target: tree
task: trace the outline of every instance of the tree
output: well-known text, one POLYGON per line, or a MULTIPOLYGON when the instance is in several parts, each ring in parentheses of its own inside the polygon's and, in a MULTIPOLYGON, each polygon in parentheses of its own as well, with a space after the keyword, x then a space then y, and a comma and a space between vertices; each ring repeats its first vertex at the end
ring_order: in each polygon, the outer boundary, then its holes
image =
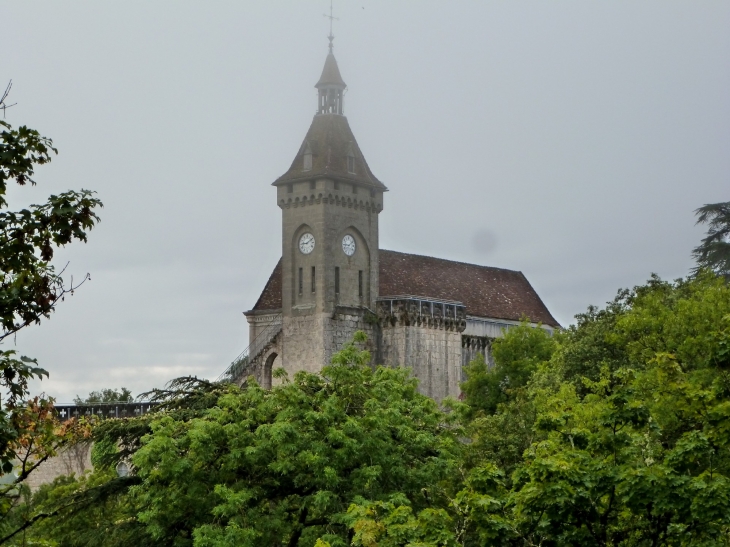
POLYGON ((654 277, 646 285, 618 293, 619 297, 604 310, 593 309, 576 327, 557 339, 559 346, 548 363, 538 365, 521 396, 501 404, 495 415, 473 421, 469 429, 468 465, 491 460, 510 475, 502 501, 502 514, 510 527, 502 538, 519 544, 592 545, 730 545, 730 439, 727 432, 730 403, 730 287, 720 279, 706 273, 691 279, 669 283, 654 277))
MULTIPOLYGON (((47 539, 77 545, 313 545, 319 537, 333 545, 348 545, 353 533, 349 528, 347 512, 352 503, 385 502, 394 498, 407 501, 417 512, 438 504, 454 481, 456 459, 461 446, 451 416, 441 411, 434 401, 416 392, 416 383, 405 369, 371 368, 369 352, 359 349, 365 335, 359 334, 318 375, 302 372, 269 391, 253 384, 243 389, 232 385, 210 384, 190 379, 178 382, 175 392, 159 413, 100 425, 107 437, 136 447, 131 455, 135 483, 119 496, 111 511, 118 525, 88 507, 80 512, 55 495, 45 494, 57 505, 37 509, 59 514, 41 526, 47 539), (124 540, 113 544, 115 534, 124 540)), ((87 487, 73 487, 75 493, 87 487)))
POLYGON ((706 268, 730 280, 730 201, 712 204, 707 204, 694 211, 697 216, 696 224, 708 224, 708 230, 700 245, 693 250, 692 254, 697 263, 696 272, 701 269, 706 268))
POLYGON ((462 385, 462 390, 466 397, 468 407, 474 411, 482 411, 489 414, 494 413, 498 404, 504 402, 526 384, 540 363, 550 359, 556 347, 556 342, 552 335, 539 325, 535 328, 524 319, 520 325, 504 331, 502 337, 494 340, 492 344, 492 350, 495 366, 490 370, 483 356, 479 355, 466 369, 467 379, 462 385))
POLYGON ((86 398, 82 398, 77 395, 74 399, 74 404, 79 405, 97 403, 127 402, 133 402, 134 399, 130 390, 124 387, 123 387, 118 390, 113 388, 106 388, 99 391, 92 391, 86 398))
MULTIPOLYGON (((20 185, 34 184, 35 167, 51 162, 51 154, 57 153, 51 140, 25 125, 15 129, 5 120, 0 120, 0 342, 27 326, 49 316, 59 302, 82 283, 66 282, 51 264, 55 248, 66 245, 74 240, 86 241, 87 233, 99 219, 94 210, 103 205, 89 190, 51 195, 46 203, 17 211, 9 211, 5 197, 8 184, 13 181, 20 185)), ((64 424, 59 424, 52 411, 53 400, 45 397, 28 398, 28 380, 49 375, 34 359, 19 355, 13 350, 0 351, 0 387, 6 394, 0 414, 0 474, 8 475, 21 462, 16 476, 0 488, 0 520, 6 516, 19 483, 43 461, 55 454, 59 447, 84 434, 85 430, 74 420, 64 424)), ((5 111, 9 85, 0 99, 0 109, 5 111)))
POLYGON ((730 284, 706 271, 689 279, 667 282, 653 276, 645 285, 624 291, 604 310, 593 309, 575 327, 543 344, 538 330, 508 333, 499 358, 505 366, 530 373, 490 412, 469 405, 482 405, 477 382, 465 402, 452 401, 445 410, 419 394, 407 370, 368 366, 370 355, 351 343, 320 374, 298 373, 291 381, 281 373, 283 384, 269 391, 252 384, 245 388, 185 378, 154 394, 160 412, 128 419, 99 422, 93 436, 116 448, 100 454, 94 474, 78 479, 60 479, 17 510, 26 520, 38 518, 27 531, 30 540, 61 545, 258 545, 422 547, 563 545, 586 546, 730 545, 730 284), (133 463, 134 473, 119 478, 111 470, 122 458, 133 463))

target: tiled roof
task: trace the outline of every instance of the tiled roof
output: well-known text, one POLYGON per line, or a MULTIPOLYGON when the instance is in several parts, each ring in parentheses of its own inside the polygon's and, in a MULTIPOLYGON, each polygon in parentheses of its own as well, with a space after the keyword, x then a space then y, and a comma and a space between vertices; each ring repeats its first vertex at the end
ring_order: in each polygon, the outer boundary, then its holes
POLYGON ((273 271, 252 311, 267 310, 277 310, 282 308, 282 262, 280 258, 273 271))
POLYGON ((372 173, 355 139, 346 117, 335 114, 316 114, 305 138, 288 171, 272 184, 278 185, 299 180, 309 180, 320 177, 328 177, 338 180, 354 182, 373 188, 384 190, 388 190, 372 173), (312 168, 304 172, 304 164, 303 157, 306 151, 312 153, 312 168), (347 158, 350 153, 354 156, 354 173, 348 173, 347 158))
POLYGON ((411 295, 459 301, 465 304, 467 315, 499 319, 519 320, 525 315, 529 320, 552 326, 559 326, 535 291, 522 273, 517 271, 452 261, 433 257, 381 250, 379 254, 380 264, 379 292, 381 296, 411 295))
POLYGON ((334 55, 330 52, 327 56, 321 77, 315 87, 317 88, 330 85, 345 87, 346 85, 342 78, 336 61, 334 55))
MULTIPOLYGON (((439 299, 460 301, 465 304, 467 314, 486 318, 520 320, 524 315, 532 321, 551 326, 559 326, 533 288, 521 272, 446 260, 432 257, 381 250, 379 254, 380 260, 380 296, 412 295, 439 299)), ((275 268, 253 310, 281 309, 281 260, 275 268)))

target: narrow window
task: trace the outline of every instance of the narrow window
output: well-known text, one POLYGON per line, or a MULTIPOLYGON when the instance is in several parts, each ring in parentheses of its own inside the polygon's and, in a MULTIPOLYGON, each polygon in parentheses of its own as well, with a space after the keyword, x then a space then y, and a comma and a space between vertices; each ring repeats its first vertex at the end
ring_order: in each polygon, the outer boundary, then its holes
POLYGON ((308 171, 312 169, 312 154, 310 153, 305 153, 303 157, 303 169, 304 171, 308 171))
POLYGON ((348 173, 354 174, 355 172, 355 158, 352 156, 348 156, 347 159, 347 167, 348 173))
POLYGON ((298 271, 298 291, 300 295, 302 294, 303 290, 303 268, 300 267, 298 271))
POLYGON ((363 297, 363 271, 359 269, 358 276, 358 291, 359 297, 363 297))
POLYGON ((353 184, 352 188, 352 192, 353 194, 357 194, 358 192, 357 186, 353 184))
POLYGON ((289 193, 293 193, 293 184, 288 184, 287 187, 287 192, 289 193))
POLYGON ((311 182, 310 180, 310 189, 316 189, 316 180, 312 180, 311 182))
POLYGON ((334 188, 335 190, 339 190, 339 182, 335 181, 334 184, 334 188))
POLYGON ((315 278, 316 280, 315 272, 315 268, 313 265, 311 268, 311 293, 315 293, 316 289, 315 278))
POLYGON ((335 267, 335 293, 339 295, 340 289, 340 269, 339 267, 335 267))

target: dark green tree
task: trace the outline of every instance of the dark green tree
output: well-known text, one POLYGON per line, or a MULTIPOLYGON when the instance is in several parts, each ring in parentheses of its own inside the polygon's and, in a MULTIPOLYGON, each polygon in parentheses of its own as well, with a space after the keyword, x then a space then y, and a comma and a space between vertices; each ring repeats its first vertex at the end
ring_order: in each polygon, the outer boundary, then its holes
POLYGON ((78 405, 84 404, 101 403, 124 402, 133 402, 134 399, 130 390, 122 386, 119 390, 112 388, 106 388, 99 391, 92 391, 86 398, 82 398, 77 395, 74 399, 74 403, 78 405))
POLYGON ((697 218, 697 224, 706 224, 708 228, 706 237, 702 241, 700 245, 694 249, 692 254, 697 263, 696 272, 704 268, 708 269, 730 280, 730 202, 720 202, 722 203, 706 204, 695 211, 697 218))

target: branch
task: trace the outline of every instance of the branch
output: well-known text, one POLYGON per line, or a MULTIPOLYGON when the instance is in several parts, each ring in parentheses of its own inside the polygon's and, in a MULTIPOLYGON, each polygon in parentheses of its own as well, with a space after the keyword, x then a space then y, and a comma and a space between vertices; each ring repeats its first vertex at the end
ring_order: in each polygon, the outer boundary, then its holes
POLYGON ((12 86, 12 80, 10 80, 4 92, 0 98, 0 108, 3 112, 3 116, 5 116, 5 111, 6 109, 16 105, 17 103, 10 104, 6 104, 5 101, 9 94, 10 90, 12 86))
POLYGON ((0 546, 41 519, 58 516, 64 510, 77 506, 84 507, 84 506, 97 501, 107 492, 112 494, 142 481, 136 476, 127 477, 118 478, 106 483, 70 496, 70 501, 52 511, 38 514, 26 521, 15 530, 0 539, 0 546))
MULTIPOLYGON (((52 311, 58 302, 64 298, 67 293, 73 295, 74 291, 83 285, 87 281, 91 279, 89 273, 87 273, 81 282, 76 285, 73 285, 73 278, 70 285, 67 289, 61 285, 60 291, 51 302, 50 307, 52 311)), ((32 323, 41 321, 39 319, 45 315, 39 312, 13 328, 0 334, 0 343, 7 337, 13 335, 23 328, 27 327, 32 323)), ((59 273, 63 273, 68 265, 59 273)))
POLYGON ((50 513, 40 513, 36 515, 30 519, 26 521, 19 527, 14 531, 2 538, 0 538, 0 544, 4 544, 6 542, 11 539, 19 533, 25 530, 31 526, 39 520, 46 518, 55 516, 59 513, 61 509, 60 508, 50 513))

